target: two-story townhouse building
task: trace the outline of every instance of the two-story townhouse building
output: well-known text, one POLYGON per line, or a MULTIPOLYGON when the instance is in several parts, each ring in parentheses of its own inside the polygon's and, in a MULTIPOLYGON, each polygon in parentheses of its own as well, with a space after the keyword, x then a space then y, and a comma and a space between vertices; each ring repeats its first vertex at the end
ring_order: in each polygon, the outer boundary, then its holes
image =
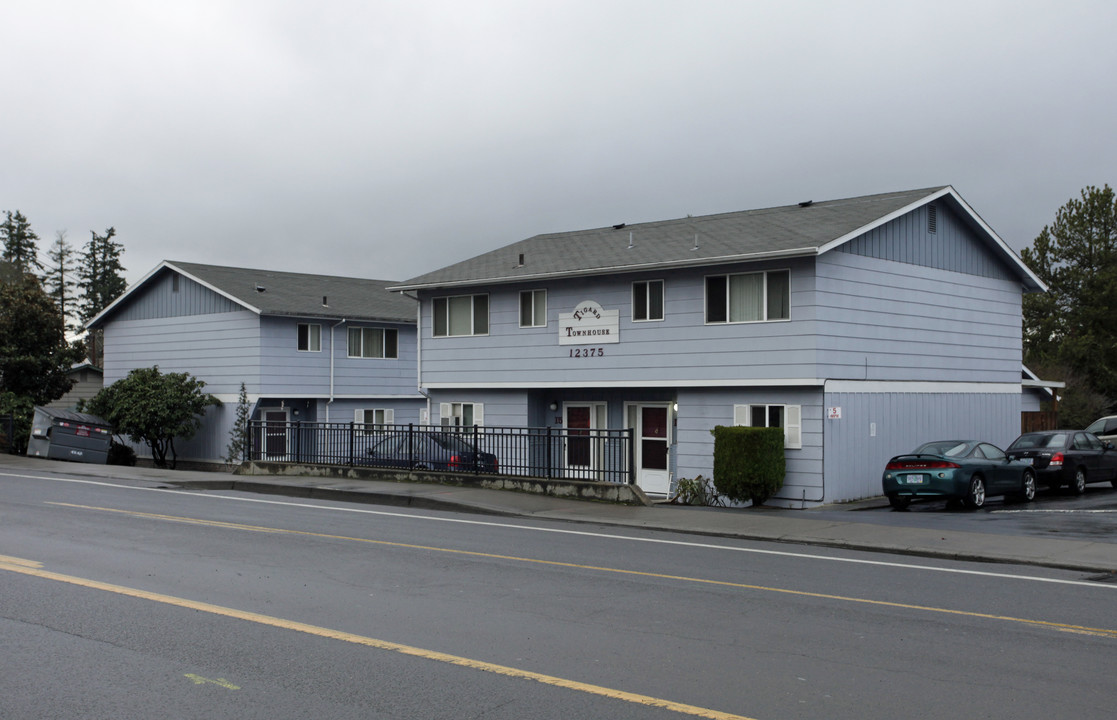
MULTIPOLYGON (((668 494, 675 479, 712 474, 713 426, 734 424, 784 427, 787 468, 785 486, 773 503, 797 507, 880 495, 880 473, 888 458, 932 439, 976 436, 1004 446, 1021 427, 1021 294, 1045 290, 1042 282, 951 186, 830 201, 536 236, 408 280, 391 289, 415 293, 420 298, 418 376, 434 423, 565 427, 569 429, 634 428, 637 483, 650 494, 668 494)), ((580 447, 563 458, 567 477, 593 477, 597 459, 580 447)))
POLYGON ((206 383, 206 389, 224 403, 209 410, 199 433, 189 441, 176 443, 180 460, 217 464, 225 456, 243 382, 250 405, 252 419, 269 421, 265 452, 268 458, 283 459, 290 455, 288 422, 417 423, 428 405, 417 389, 416 301, 385 289, 391 282, 166 261, 157 266, 87 325, 105 330, 104 380, 106 387, 136 368, 158 366, 162 372, 188 372, 206 383))

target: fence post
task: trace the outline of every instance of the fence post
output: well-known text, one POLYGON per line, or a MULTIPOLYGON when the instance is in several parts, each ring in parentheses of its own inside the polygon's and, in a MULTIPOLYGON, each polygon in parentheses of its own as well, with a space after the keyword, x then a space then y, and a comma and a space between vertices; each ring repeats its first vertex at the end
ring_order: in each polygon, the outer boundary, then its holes
POLYGON ((479 429, 476 423, 473 426, 473 437, 474 455, 472 463, 473 467, 473 474, 475 475, 479 474, 479 462, 481 449, 479 443, 479 429))
POLYGON ((636 484, 635 450, 634 443, 634 428, 627 428, 625 431, 627 441, 628 457, 628 463, 629 473, 628 484, 632 485, 636 484))
POLYGON ((546 428, 545 460, 547 471, 546 477, 550 479, 554 477, 553 472, 553 444, 552 429, 549 424, 546 428))
POLYGON ((408 461, 408 466, 409 470, 414 470, 414 423, 408 423, 408 451, 407 455, 408 461))
POLYGON ((349 465, 352 466, 355 464, 354 445, 355 447, 355 421, 349 421, 348 446, 348 451, 349 465))
POLYGON ((294 421, 295 443, 295 463, 301 463, 301 442, 302 438, 301 427, 301 421, 294 421))

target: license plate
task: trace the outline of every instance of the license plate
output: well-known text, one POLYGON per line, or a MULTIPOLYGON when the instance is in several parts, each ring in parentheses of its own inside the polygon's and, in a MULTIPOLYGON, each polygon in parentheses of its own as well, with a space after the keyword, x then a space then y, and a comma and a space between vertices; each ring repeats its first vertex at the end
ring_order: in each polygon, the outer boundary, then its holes
POLYGON ((915 484, 923 484, 924 480, 924 475, 905 475, 905 483, 910 485, 915 484))
POLYGON ((1021 457, 1020 461, 1025 463, 1028 465, 1032 465, 1033 463, 1033 458, 1027 457, 1021 457))

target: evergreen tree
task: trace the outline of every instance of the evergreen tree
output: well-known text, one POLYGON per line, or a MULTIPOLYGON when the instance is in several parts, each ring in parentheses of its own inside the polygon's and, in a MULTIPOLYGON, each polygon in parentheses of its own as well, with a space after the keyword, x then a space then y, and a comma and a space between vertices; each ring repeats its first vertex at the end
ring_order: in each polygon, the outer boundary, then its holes
POLYGON ((75 250, 66 240, 66 231, 58 231, 54 243, 48 253, 51 264, 46 270, 44 281, 45 288, 56 303, 68 330, 76 330, 78 326, 76 322, 75 285, 73 274, 76 270, 76 261, 75 250))
POLYGON ((18 209, 14 214, 10 211, 5 212, 6 218, 0 226, 0 236, 4 244, 2 259, 11 263, 23 272, 30 273, 43 268, 37 256, 38 249, 37 245, 38 237, 31 229, 28 219, 18 209))
MULTIPOLYGON (((83 247, 78 270, 78 285, 81 290, 81 298, 78 309, 81 322, 86 323, 102 311, 126 290, 127 285, 122 275, 125 270, 120 261, 124 246, 111 240, 116 235, 115 227, 109 227, 103 236, 91 231, 92 239, 83 247)), ((88 360, 98 367, 102 366, 103 342, 103 330, 90 331, 86 339, 88 360)))
POLYGON ((1062 366, 1068 376, 1077 378, 1085 385, 1078 391, 1103 396, 1109 404, 1117 400, 1117 315, 1112 311, 1117 305, 1117 194, 1108 185, 1100 189, 1090 185, 1059 209, 1054 222, 1044 228, 1031 247, 1022 250, 1022 258, 1050 288, 1048 292, 1025 296, 1023 303, 1025 361, 1031 366, 1062 366))
POLYGON ((250 407, 248 401, 245 382, 241 382, 237 408, 233 426, 230 431, 229 442, 224 460, 231 465, 239 465, 245 458, 245 454, 249 446, 249 435, 250 407))

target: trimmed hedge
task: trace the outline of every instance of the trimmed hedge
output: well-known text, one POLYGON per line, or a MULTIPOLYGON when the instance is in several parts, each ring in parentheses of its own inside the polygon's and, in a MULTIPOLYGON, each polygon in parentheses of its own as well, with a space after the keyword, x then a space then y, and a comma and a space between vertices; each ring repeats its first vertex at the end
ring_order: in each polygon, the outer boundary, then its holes
POLYGON ((748 500, 755 506, 761 505, 782 487, 785 477, 784 432, 782 428, 760 428, 737 426, 716 426, 711 432, 715 439, 713 473, 715 486, 719 493, 737 502, 748 500))

